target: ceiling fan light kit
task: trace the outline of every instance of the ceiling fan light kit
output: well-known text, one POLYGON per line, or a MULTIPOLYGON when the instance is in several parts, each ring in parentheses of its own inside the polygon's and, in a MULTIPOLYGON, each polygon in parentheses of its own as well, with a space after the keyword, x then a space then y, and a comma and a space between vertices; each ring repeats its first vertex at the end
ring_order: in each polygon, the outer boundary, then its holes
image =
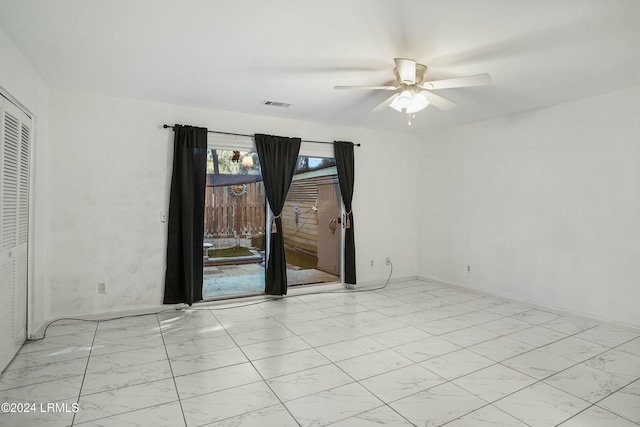
POLYGON ((414 92, 408 90, 404 91, 394 99, 389 106, 399 112, 402 112, 410 114, 420 111, 428 106, 429 102, 423 94, 419 92, 414 92))
POLYGON ((408 108, 412 104, 413 98, 411 91, 407 90, 403 90, 394 100, 391 105, 395 104, 395 108, 400 110, 408 108))
POLYGON ((399 91, 374 108, 373 113, 389 107, 399 112, 410 114, 415 118, 415 113, 422 110, 431 104, 440 109, 446 111, 454 108, 456 104, 440 96, 429 92, 433 90, 487 85, 491 83, 490 74, 481 74, 426 82, 422 84, 427 67, 410 59, 402 58, 394 58, 396 66, 393 71, 396 78, 397 86, 335 86, 334 89, 354 89, 399 91))

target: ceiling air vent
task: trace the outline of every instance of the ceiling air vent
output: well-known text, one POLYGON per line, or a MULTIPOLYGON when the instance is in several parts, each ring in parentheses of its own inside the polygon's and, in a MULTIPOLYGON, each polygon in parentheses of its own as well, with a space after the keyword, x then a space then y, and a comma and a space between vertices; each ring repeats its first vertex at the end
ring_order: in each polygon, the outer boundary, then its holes
POLYGON ((282 107, 284 108, 289 107, 293 104, 290 103, 266 100, 262 102, 262 105, 264 105, 276 107, 282 107))

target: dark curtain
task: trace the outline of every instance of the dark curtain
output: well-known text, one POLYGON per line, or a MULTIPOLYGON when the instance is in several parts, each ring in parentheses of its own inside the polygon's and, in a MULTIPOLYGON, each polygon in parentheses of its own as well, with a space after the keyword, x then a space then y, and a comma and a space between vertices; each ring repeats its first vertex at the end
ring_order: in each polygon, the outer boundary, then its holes
POLYGON ((168 226, 168 239, 165 282, 164 304, 186 303, 190 305, 202 299, 203 275, 203 250, 204 214, 207 150, 207 129, 188 126, 174 125, 174 151, 168 226))
POLYGON ((282 224, 280 217, 291 182, 294 174, 301 142, 301 138, 290 138, 266 135, 256 133, 255 138, 256 149, 258 153, 266 196, 275 219, 272 226, 268 261, 265 276, 265 293, 272 295, 285 295, 287 291, 286 263, 282 224))
POLYGON ((344 254, 344 282, 348 284, 356 284, 356 259, 355 254, 354 223, 352 209, 352 201, 354 185, 354 144, 350 142, 335 141, 334 144, 334 153, 336 162, 339 184, 342 198, 346 212, 346 216, 344 254))

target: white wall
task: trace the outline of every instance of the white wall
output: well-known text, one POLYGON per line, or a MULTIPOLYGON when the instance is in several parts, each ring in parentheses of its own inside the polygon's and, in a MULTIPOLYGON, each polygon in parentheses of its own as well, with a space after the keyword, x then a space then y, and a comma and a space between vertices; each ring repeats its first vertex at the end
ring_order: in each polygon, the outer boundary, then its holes
POLYGON ((43 202, 43 196, 46 192, 46 180, 48 140, 48 109, 49 93, 46 85, 33 69, 27 60, 11 41, 1 27, 0 30, 0 91, 22 104, 33 116, 34 121, 32 145, 33 154, 31 190, 32 203, 30 213, 30 232, 29 249, 30 253, 29 264, 29 306, 28 333, 32 332, 38 329, 47 316, 46 270, 44 261, 46 257, 43 220, 46 215, 46 206, 43 202))
POLYGON ((391 256, 395 265, 394 277, 416 275, 417 236, 415 232, 416 200, 413 185, 417 179, 414 169, 406 167, 406 159, 398 153, 408 151, 413 145, 407 136, 305 122, 117 98, 59 91, 51 91, 51 140, 47 223, 48 259, 51 317, 158 306, 162 302, 166 244, 166 224, 160 223, 160 212, 168 209, 173 131, 160 128, 162 124, 191 124, 217 130, 250 134, 258 132, 328 141, 336 139, 362 143, 362 147, 356 149, 356 169, 354 207, 359 283, 386 278, 385 256, 391 256), (107 294, 97 294, 97 284, 106 280, 107 294), (375 267, 369 267, 369 259, 375 259, 375 267))
POLYGON ((429 163, 421 205, 419 275, 510 297, 629 325, 640 326, 640 119, 640 87, 634 87, 591 98, 442 131, 425 138, 421 152, 429 163))

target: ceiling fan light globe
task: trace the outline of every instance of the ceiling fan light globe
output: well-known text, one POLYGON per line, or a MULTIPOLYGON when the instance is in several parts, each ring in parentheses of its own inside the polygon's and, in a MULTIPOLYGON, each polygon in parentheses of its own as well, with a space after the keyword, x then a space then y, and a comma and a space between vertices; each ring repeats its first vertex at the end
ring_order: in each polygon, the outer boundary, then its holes
POLYGON ((422 93, 417 93, 413 95, 413 96, 411 105, 406 109, 406 113, 414 113, 422 110, 428 106, 430 102, 426 98, 422 93))
POLYGON ((400 95, 397 99, 397 100, 399 104, 402 108, 407 108, 411 106, 413 102, 413 95, 410 91, 406 90, 400 94, 400 95))
POLYGON ((394 100, 389 106, 400 112, 412 106, 413 100, 413 95, 409 90, 404 90, 394 100))

